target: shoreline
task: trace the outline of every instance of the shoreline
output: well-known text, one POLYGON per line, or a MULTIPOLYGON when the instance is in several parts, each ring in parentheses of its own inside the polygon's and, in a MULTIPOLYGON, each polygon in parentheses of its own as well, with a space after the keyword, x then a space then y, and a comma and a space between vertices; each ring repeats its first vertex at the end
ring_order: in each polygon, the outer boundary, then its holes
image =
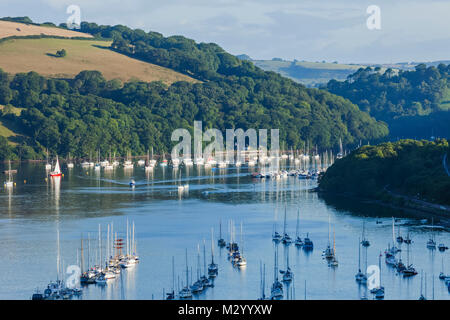
MULTIPOLYGON (((372 204, 390 208, 392 209, 401 210, 413 215, 419 218, 438 218, 438 221, 446 228, 450 228, 450 212, 446 209, 439 209, 435 206, 441 206, 445 208, 445 206, 438 204, 422 201, 422 207, 417 204, 413 205, 410 201, 405 201, 402 206, 397 205, 388 201, 385 201, 381 199, 364 198, 351 193, 345 192, 347 193, 324 191, 318 187, 312 190, 320 194, 326 194, 346 198, 354 199, 364 204, 372 204)), ((389 194, 398 199, 407 196, 401 195, 389 194)))

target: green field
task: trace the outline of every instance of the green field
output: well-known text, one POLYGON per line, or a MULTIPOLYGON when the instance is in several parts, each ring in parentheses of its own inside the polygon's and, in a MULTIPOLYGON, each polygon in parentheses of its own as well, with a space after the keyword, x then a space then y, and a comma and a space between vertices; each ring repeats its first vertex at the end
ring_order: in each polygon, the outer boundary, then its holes
MULTIPOLYGON (((10 139, 20 135, 14 127, 14 125, 7 120, 5 119, 0 119, 0 136, 7 138, 10 144, 15 145, 15 142, 10 139)), ((24 109, 10 106, 9 108, 10 112, 14 113, 15 115, 19 116, 21 112, 24 109)), ((5 106, 0 105, 0 109, 4 112, 5 108, 5 106)))
POLYGON ((72 78, 83 70, 99 70, 107 80, 116 78, 125 81, 137 79, 148 82, 153 81, 161 81, 168 84, 178 81, 196 81, 190 77, 166 68, 134 59, 108 49, 110 41, 79 40, 47 38, 39 39, 11 39, 0 43, 0 68, 9 73, 13 74, 24 72, 34 71, 44 76, 60 78, 72 78), (63 49, 67 51, 67 57, 59 58, 54 56, 56 51, 63 49))

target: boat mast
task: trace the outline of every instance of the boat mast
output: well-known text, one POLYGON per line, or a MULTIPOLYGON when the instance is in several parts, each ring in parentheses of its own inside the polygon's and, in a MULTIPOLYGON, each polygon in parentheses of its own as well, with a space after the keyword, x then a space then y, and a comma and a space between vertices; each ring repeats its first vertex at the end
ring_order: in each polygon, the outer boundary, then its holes
POLYGON ((80 264, 81 274, 85 273, 84 272, 84 258, 83 241, 83 236, 81 233, 81 266, 80 264))
POLYGON ((187 247, 186 249, 186 288, 190 287, 189 286, 189 281, 188 277, 189 275, 188 264, 187 251, 187 247))
POLYGON ((211 264, 214 264, 214 243, 213 228, 211 228, 211 257, 212 261, 211 259, 211 264))
POLYGON ((358 241, 358 268, 360 272, 361 270, 361 263, 360 259, 361 247, 361 242, 359 238, 358 241))
POLYGON ((57 226, 57 281, 61 280, 60 279, 61 270, 60 269, 60 239, 59 226, 57 226))

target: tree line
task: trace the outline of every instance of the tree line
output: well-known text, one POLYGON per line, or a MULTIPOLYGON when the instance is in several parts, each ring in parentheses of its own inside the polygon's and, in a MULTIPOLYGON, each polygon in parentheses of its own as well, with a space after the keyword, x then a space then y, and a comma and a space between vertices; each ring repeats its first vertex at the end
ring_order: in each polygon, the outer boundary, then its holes
POLYGON ((347 193, 367 198, 384 199, 389 198, 388 190, 415 197, 431 202, 446 204, 450 204, 450 178, 447 174, 442 164, 444 154, 450 154, 449 142, 445 139, 438 139, 434 141, 405 140, 385 143, 374 146, 363 146, 342 159, 336 161, 319 180, 319 186, 321 190, 336 193, 347 193))

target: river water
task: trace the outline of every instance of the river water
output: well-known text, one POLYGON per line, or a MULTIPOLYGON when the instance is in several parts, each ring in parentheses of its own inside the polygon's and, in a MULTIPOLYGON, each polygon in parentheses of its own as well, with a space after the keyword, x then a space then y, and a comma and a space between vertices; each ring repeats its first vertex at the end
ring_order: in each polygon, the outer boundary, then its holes
MULTIPOLYGON (((294 282, 284 290, 285 299, 359 299, 364 295, 371 299, 373 295, 355 281, 355 274, 358 270, 358 245, 364 221, 367 238, 372 242, 367 251, 361 250, 361 267, 379 264, 379 256, 392 241, 392 215, 399 219, 395 227, 405 237, 408 230, 413 241, 409 251, 409 260, 420 273, 415 277, 403 278, 385 264, 383 255, 381 262, 381 283, 385 288, 385 299, 418 299, 421 292, 429 299, 450 299, 450 293, 438 276, 444 265, 444 272, 450 275, 450 253, 426 249, 426 242, 433 235, 438 243, 450 244, 449 231, 420 222, 421 217, 411 217, 404 213, 385 208, 344 199, 323 199, 313 190, 317 185, 315 181, 289 177, 276 180, 254 180, 248 174, 256 169, 242 168, 208 169, 192 167, 177 169, 156 167, 153 173, 146 174, 141 166, 127 172, 122 167, 110 172, 97 172, 77 166, 70 170, 63 166, 64 177, 60 180, 47 179, 43 165, 23 163, 12 165, 19 172, 14 178, 17 185, 11 190, 1 189, 0 196, 0 269, 0 299, 29 299, 37 287, 43 290, 57 275, 57 229, 60 235, 61 264, 64 269, 80 261, 80 240, 83 236, 85 252, 88 235, 90 239, 90 258, 92 262, 99 260, 98 231, 100 224, 102 237, 102 253, 106 251, 106 232, 108 223, 125 238, 127 220, 135 225, 136 240, 140 263, 131 269, 122 270, 120 277, 110 281, 105 286, 93 285, 84 288, 81 299, 159 299, 173 286, 172 257, 175 261, 175 286, 183 285, 186 278, 185 252, 188 251, 189 282, 192 274, 195 282, 197 271, 197 248, 200 247, 201 259, 200 267, 203 271, 203 246, 205 242, 207 264, 210 262, 211 229, 214 227, 215 260, 220 270, 213 286, 193 299, 258 299, 261 295, 261 264, 265 265, 265 294, 270 296, 270 287, 274 278, 274 245, 271 237, 275 224, 278 231, 282 233, 285 210, 287 230, 291 237, 295 236, 298 209, 300 213, 299 232, 302 238, 308 233, 315 246, 311 253, 292 246, 278 245, 278 267, 284 270, 289 253, 289 264, 294 274, 294 282), (229 223, 232 219, 235 226, 235 237, 241 246, 248 263, 245 269, 235 269, 227 258, 227 250, 217 248, 217 240, 221 221, 223 238, 229 239, 229 223), (333 242, 333 234, 339 266, 330 268, 321 255, 329 241, 333 242), (178 184, 189 184, 188 192, 178 193, 178 184), (137 188, 131 189, 128 184, 133 177, 137 188)), ((408 255, 404 244, 401 258, 406 262, 408 255)))

